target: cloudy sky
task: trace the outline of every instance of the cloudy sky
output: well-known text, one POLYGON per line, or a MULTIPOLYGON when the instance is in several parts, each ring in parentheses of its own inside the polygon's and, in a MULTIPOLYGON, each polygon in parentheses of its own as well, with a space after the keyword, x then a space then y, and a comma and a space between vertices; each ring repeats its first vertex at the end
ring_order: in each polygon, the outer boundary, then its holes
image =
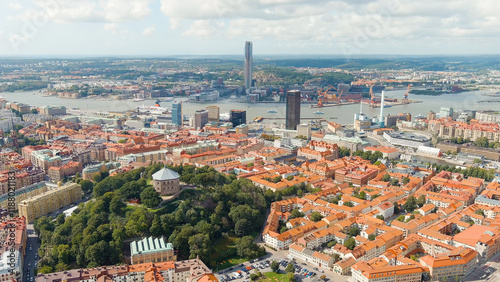
POLYGON ((368 54, 498 54, 500 43, 500 0, 335 0, 104 0, 0 0, 0 55, 28 56, 35 55, 142 55, 150 56, 242 54, 245 41, 254 41, 254 54, 333 54, 346 56, 368 54))

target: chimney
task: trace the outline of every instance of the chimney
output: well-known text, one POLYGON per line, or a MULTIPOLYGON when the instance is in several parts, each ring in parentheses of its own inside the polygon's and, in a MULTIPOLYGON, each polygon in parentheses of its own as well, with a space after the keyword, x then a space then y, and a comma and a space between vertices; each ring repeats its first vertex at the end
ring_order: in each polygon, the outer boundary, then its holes
POLYGON ((385 91, 382 91, 381 98, 380 115, 379 120, 380 128, 384 128, 385 127, 384 120, 384 106, 385 100, 384 95, 385 97, 385 91))

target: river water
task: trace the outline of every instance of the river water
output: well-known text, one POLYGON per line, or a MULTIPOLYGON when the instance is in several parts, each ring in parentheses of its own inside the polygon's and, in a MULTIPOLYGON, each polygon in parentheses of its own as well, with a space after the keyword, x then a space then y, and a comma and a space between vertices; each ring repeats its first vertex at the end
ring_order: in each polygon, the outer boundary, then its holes
MULTIPOLYGON (((421 114, 425 115, 431 110, 439 112, 440 107, 452 107, 456 110, 473 110, 500 109, 500 99, 482 95, 491 91, 482 90, 452 94, 447 94, 439 96, 410 95, 410 100, 419 100, 424 102, 390 107, 384 109, 384 114, 410 113, 414 116, 421 114), (486 100, 497 101, 488 103, 482 101, 486 100)), ((25 92, 2 92, 0 95, 12 102, 20 102, 39 107, 47 105, 64 106, 68 108, 79 108, 84 110, 101 111, 123 111, 132 110, 141 105, 154 106, 154 100, 148 100, 137 102, 130 100, 105 100, 83 99, 69 99, 54 97, 46 97, 38 95, 38 91, 27 91, 25 92)), ((251 120, 257 116, 280 118, 285 118, 285 103, 238 103, 225 100, 215 102, 220 108, 221 113, 226 113, 232 109, 247 110, 247 120, 251 120), (276 111, 276 113, 268 113, 268 111, 276 111)), ((318 117, 333 120, 342 124, 353 124, 354 113, 360 112, 360 104, 320 108, 310 108, 310 104, 303 104, 301 108, 301 117, 318 117), (325 114, 313 114, 317 111, 321 111, 325 114)), ((192 115, 196 111, 214 103, 183 103, 183 111, 185 115, 192 115)), ((363 105, 363 112, 369 116, 379 116, 380 108, 369 108, 368 105, 363 105)), ((386 91, 386 97, 401 99, 406 90, 386 91)), ((160 104, 165 107, 171 107, 171 103, 164 102, 160 104)))

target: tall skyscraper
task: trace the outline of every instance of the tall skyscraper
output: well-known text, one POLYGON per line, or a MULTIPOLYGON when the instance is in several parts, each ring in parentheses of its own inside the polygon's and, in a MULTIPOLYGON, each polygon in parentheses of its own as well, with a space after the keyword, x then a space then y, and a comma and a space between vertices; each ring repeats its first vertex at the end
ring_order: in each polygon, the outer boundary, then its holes
POLYGON ((252 54, 253 50, 253 46, 252 42, 246 40, 245 45, 245 55, 244 70, 245 88, 247 89, 251 87, 252 87, 252 72, 253 56, 252 54))
POLYGON ((233 128, 242 124, 246 124, 246 111, 240 110, 230 110, 230 121, 233 125, 233 128))
POLYGON ((172 123, 178 125, 178 126, 182 126, 183 119, 182 108, 182 103, 172 103, 172 123))
POLYGON ((286 129, 291 130, 296 130, 297 126, 300 122, 300 112, 301 98, 301 94, 300 90, 291 90, 287 92, 286 101, 286 129))
POLYGON ((208 112, 208 120, 211 122, 219 122, 220 118, 220 110, 219 106, 214 105, 210 105, 206 107, 206 109, 208 112))
POLYGON ((203 128, 208 122, 208 111, 204 110, 199 110, 195 112, 195 116, 194 127, 198 130, 203 128))

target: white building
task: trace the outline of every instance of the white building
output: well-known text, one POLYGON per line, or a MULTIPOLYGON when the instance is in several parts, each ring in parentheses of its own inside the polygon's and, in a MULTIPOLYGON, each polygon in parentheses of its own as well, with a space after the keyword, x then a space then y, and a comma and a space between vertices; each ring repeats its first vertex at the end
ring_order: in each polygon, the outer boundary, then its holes
POLYGON ((421 146, 430 146, 431 143, 429 139, 423 136, 417 135, 411 133, 399 132, 384 132, 383 136, 387 141, 393 145, 398 146, 417 148, 421 146))
POLYGON ((20 253, 18 250, 14 250, 14 252, 4 251, 1 256, 0 265, 0 282, 7 281, 23 281, 23 274, 22 267, 20 263, 21 259, 20 258, 20 253))

